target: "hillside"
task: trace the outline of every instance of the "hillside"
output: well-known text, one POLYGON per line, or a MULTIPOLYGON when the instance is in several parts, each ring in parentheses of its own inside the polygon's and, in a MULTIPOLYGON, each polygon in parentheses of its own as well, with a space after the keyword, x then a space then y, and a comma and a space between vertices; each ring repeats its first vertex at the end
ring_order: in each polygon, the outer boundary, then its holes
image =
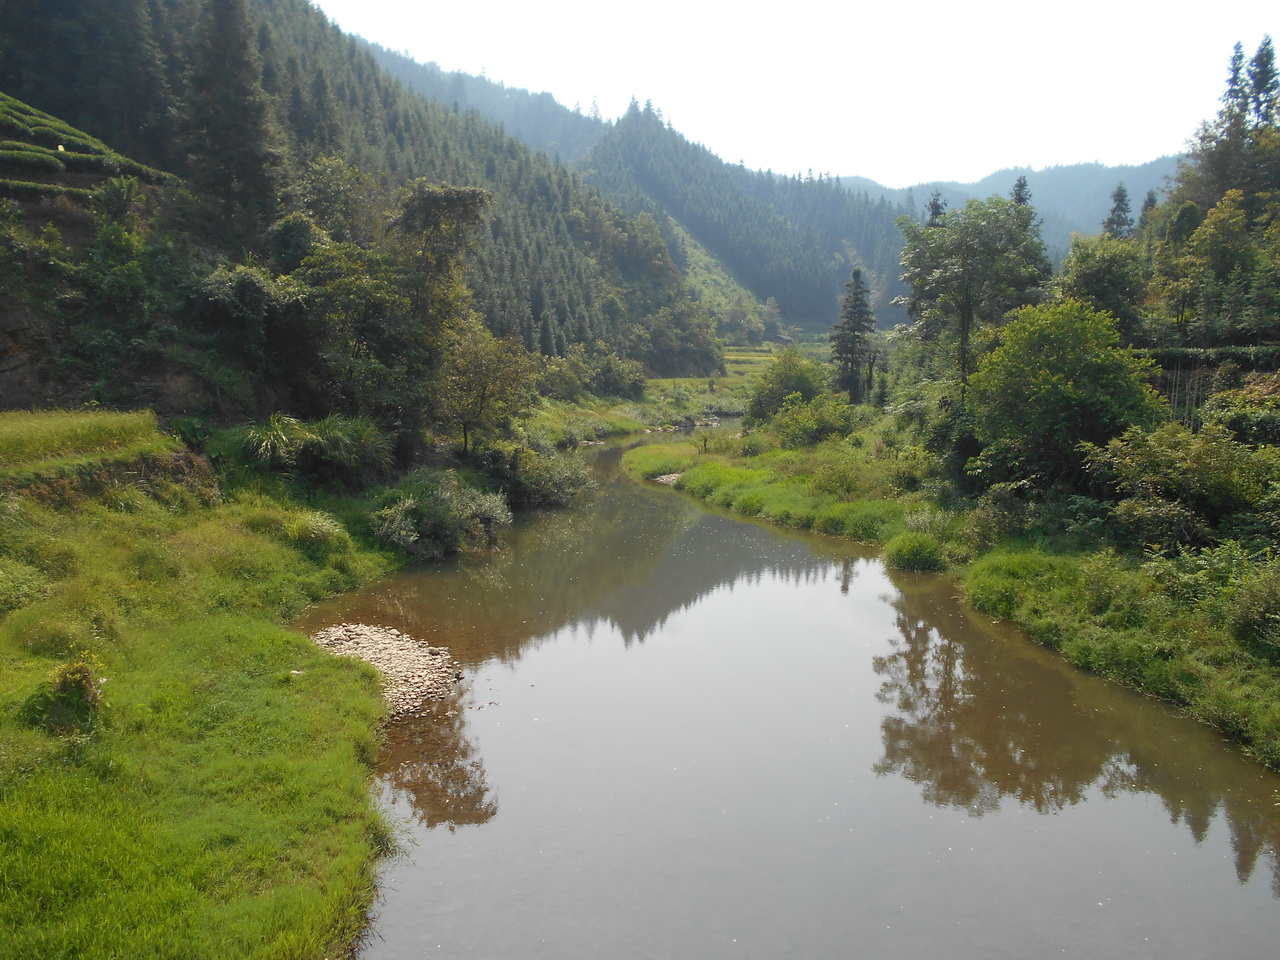
MULTIPOLYGON (((299 213, 322 227, 332 240, 368 249, 382 230, 375 207, 389 203, 411 181, 480 188, 488 197, 466 279, 487 327, 549 357, 563 355, 576 343, 600 357, 617 356, 663 374, 709 372, 720 363, 703 314, 689 298, 678 269, 653 227, 620 214, 574 174, 472 112, 462 115, 409 91, 381 70, 364 44, 344 35, 305 0, 233 0, 207 8, 199 2, 87 4, 75 20, 47 16, 43 4, 14 0, 7 5, 1 85, 12 95, 153 167, 182 176, 210 215, 198 217, 199 274, 220 258, 233 264, 248 250, 260 264, 274 226, 299 213), (211 21, 211 11, 227 11, 222 22, 211 21)), ((185 314, 200 309, 175 289, 170 306, 185 314)))
POLYGON ((551 94, 510 87, 487 79, 455 71, 445 71, 434 63, 420 64, 405 55, 368 42, 368 49, 384 72, 399 81, 409 90, 436 101, 458 113, 475 111, 491 123, 502 125, 503 130, 537 150, 570 165, 580 159, 605 135, 612 124, 593 111, 588 115, 560 104, 551 94))
POLYGON ((844 190, 831 180, 787 178, 728 164, 669 127, 653 107, 634 104, 580 163, 587 177, 606 196, 630 212, 648 212, 661 224, 669 219, 686 229, 760 300, 775 299, 784 321, 814 332, 825 332, 835 320, 839 296, 853 266, 862 266, 872 277, 872 288, 884 323, 888 301, 899 293, 897 278, 901 237, 893 222, 901 208, 844 190))

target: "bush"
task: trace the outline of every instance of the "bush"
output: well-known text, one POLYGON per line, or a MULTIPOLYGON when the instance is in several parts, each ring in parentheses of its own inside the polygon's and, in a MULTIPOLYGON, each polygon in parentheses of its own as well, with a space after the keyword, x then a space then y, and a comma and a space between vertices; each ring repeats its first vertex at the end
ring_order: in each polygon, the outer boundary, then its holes
POLYGON ((921 572, 935 572, 945 568, 945 559, 941 546, 933 535, 922 532, 906 531, 894 537, 886 543, 884 550, 885 559, 888 565, 903 570, 921 572))
POLYGON ((1280 570, 1270 567, 1240 590, 1230 607, 1228 619, 1233 635, 1243 646, 1274 663, 1280 663, 1280 570))
POLYGON ((782 409, 773 417, 772 426, 783 448, 794 448, 811 446, 830 436, 848 434, 853 427, 853 409, 843 397, 831 394, 825 394, 805 402, 798 393, 785 398, 782 409))
POLYGON ((380 540, 418 558, 435 558, 458 551, 469 545, 488 545, 496 541, 499 529, 509 525, 513 519, 510 510, 501 495, 483 492, 462 484, 454 471, 438 472, 422 469, 412 474, 388 495, 390 502, 372 514, 370 521, 372 531, 380 540))
POLYGON ((760 376, 747 404, 746 418, 749 423, 761 422, 770 419, 782 409, 786 400, 794 394, 799 394, 801 402, 811 401, 827 388, 829 377, 826 369, 815 360, 804 356, 794 348, 787 348, 779 353, 760 376))
POLYGON ((590 469, 580 457, 551 450, 542 451, 523 444, 507 444, 491 448, 478 458, 487 473, 506 493, 508 502, 519 507, 560 507, 569 505, 578 494, 592 486, 593 482, 590 469))
POLYGON ((89 732, 99 719, 102 705, 102 690, 105 683, 102 664, 95 655, 88 651, 81 651, 76 658, 55 668, 49 680, 23 704, 20 712, 23 720, 30 725, 43 727, 54 733, 89 732))

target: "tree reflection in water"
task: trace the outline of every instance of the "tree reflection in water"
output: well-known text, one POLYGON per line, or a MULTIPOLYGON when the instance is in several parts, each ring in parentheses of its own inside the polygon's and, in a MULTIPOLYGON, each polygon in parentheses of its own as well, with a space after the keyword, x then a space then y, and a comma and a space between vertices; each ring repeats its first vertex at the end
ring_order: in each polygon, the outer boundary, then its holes
POLYGON ((421 715, 398 722, 389 733, 382 759, 383 781, 395 794, 407 798, 415 818, 428 829, 446 824, 452 832, 459 826, 484 824, 495 816, 499 807, 490 794, 483 765, 466 734, 466 717, 461 705, 462 694, 458 692, 449 699, 430 705, 421 715))
POLYGON ((1172 821, 1183 823, 1197 842, 1203 841, 1219 812, 1230 829, 1238 880, 1246 883, 1261 858, 1270 863, 1273 893, 1280 898, 1280 827, 1264 772, 1252 777, 1238 769, 1250 763, 1234 751, 1220 748, 1209 730, 1172 717, 1136 695, 1066 667, 1021 637, 995 627, 950 601, 951 585, 941 579, 891 573, 898 635, 890 640, 891 653, 873 658, 873 669, 884 679, 876 697, 893 709, 881 722, 883 757, 873 767, 878 775, 898 774, 920 786, 925 799, 937 805, 963 808, 975 817, 995 811, 1008 799, 1045 814, 1059 812, 1096 792, 1108 798, 1134 792, 1159 796, 1172 821), (1187 740, 1189 748, 1181 750, 1175 740, 1187 740))

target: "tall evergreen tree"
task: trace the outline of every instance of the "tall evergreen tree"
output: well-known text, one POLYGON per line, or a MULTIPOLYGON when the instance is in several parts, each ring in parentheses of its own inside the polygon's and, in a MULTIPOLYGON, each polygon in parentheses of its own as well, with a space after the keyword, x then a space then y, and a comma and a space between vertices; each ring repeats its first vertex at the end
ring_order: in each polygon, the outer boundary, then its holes
POLYGON ((246 0, 207 0, 188 79, 188 146, 193 183, 217 202, 233 228, 244 234, 263 224, 275 207, 275 171, 280 161, 273 147, 267 112, 267 101, 260 83, 260 69, 246 0))
POLYGON ((1122 181, 1116 187, 1112 194, 1112 208, 1102 224, 1103 231, 1109 236, 1119 239, 1129 236, 1133 229, 1134 223, 1131 213, 1131 207, 1128 192, 1122 181))
POLYGON ((1026 206, 1030 204, 1031 198, 1031 194, 1027 180, 1026 175, 1020 175, 1015 181, 1014 185, 1011 191, 1010 198, 1015 205, 1026 206))
POLYGON ((1155 210, 1158 205, 1158 197, 1155 189, 1150 189, 1145 196, 1141 207, 1137 225, 1139 229, 1145 229, 1149 223, 1151 215, 1155 210))
POLYGON ((1270 35, 1265 35, 1248 67, 1250 120, 1252 127, 1259 127, 1274 123, 1277 96, 1280 91, 1280 77, 1278 77, 1273 43, 1270 35))
POLYGON ((864 364, 873 359, 875 353, 869 339, 876 325, 870 302, 870 293, 860 268, 854 268, 842 299, 839 322, 833 326, 830 338, 832 359, 837 367, 835 382, 837 387, 848 392, 850 402, 857 403, 864 399, 870 384, 864 381, 864 364))

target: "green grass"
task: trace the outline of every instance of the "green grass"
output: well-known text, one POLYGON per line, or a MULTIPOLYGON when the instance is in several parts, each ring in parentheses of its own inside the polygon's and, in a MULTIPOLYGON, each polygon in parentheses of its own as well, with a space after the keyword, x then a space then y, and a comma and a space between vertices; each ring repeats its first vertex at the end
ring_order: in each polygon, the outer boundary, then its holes
POLYGON ((150 410, 122 413, 106 411, 59 411, 27 412, 0 412, 0 479, 38 474, 44 476, 70 471, 80 466, 108 461, 132 460, 145 456, 176 452, 182 447, 177 441, 158 432, 155 415, 150 410))
MULTIPOLYGON (((371 668, 331 656, 280 625, 318 598, 358 585, 390 569, 399 561, 352 538, 332 514, 293 500, 278 487, 240 489, 215 498, 207 487, 164 479, 113 488, 72 508, 50 506, 31 494, 0 494, 0 890, 0 957, 317 957, 341 953, 363 926, 376 853, 389 845, 386 829, 369 802, 368 786, 383 706, 371 668), (61 730, 28 723, 29 707, 55 672, 87 652, 102 666, 101 704, 85 729, 61 730)), ((8 450, 42 463, 30 438, 40 432, 54 441, 56 457, 118 454, 147 438, 139 415, 41 417, 4 415, 8 450)))
POLYGON ((626 405, 611 406, 604 404, 578 405, 543 399, 538 407, 524 422, 528 430, 545 438, 554 445, 567 445, 577 442, 598 440, 606 437, 623 435, 643 429, 645 422, 635 418, 626 405))
POLYGON ((628 472, 645 479, 680 473, 675 488, 743 515, 757 517, 786 526, 866 542, 882 542, 907 529, 913 516, 920 516, 930 505, 922 495, 908 494, 895 485, 898 467, 870 442, 835 439, 804 450, 780 450, 762 433, 743 436, 724 434, 713 437, 705 454, 696 441, 639 446, 625 453, 623 463, 628 472))
POLYGON ((1058 651, 1076 665, 1174 703, 1235 740, 1267 765, 1280 769, 1280 672, 1273 656, 1231 634, 1232 612, 1248 594, 1248 585, 1277 575, 1277 561, 1269 560, 1261 565, 1233 560, 1221 577, 1204 576, 1216 551, 1178 558, 1128 558, 1111 552, 1071 553, 1025 545, 999 547, 972 563, 961 578, 964 595, 978 610, 1021 624, 1036 641, 1058 651))

